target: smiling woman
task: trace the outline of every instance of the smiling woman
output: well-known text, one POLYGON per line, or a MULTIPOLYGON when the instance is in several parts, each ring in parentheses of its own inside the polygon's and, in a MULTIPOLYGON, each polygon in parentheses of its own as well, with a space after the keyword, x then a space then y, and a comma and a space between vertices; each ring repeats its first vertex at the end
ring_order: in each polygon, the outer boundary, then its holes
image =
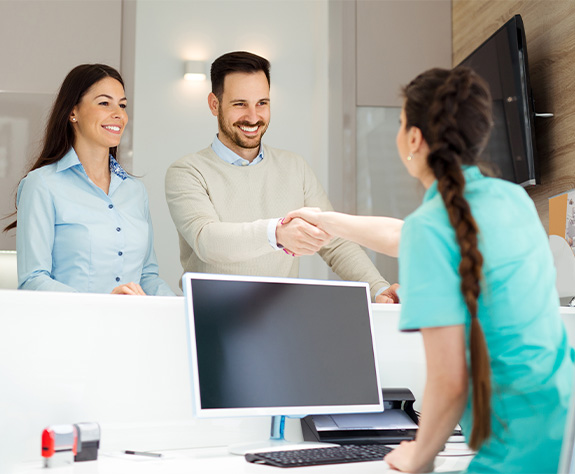
POLYGON ((20 183, 17 193, 17 219, 4 230, 17 227, 18 283, 20 289, 143 295, 174 295, 168 285, 160 279, 153 244, 153 235, 146 190, 143 184, 127 174, 116 160, 117 148, 128 119, 123 81, 116 69, 100 64, 86 64, 75 67, 64 80, 54 104, 47 126, 43 149, 35 164, 20 183))
POLYGON ((129 118, 125 110, 127 101, 124 92, 123 84, 113 77, 105 77, 90 87, 70 114, 70 121, 72 122, 75 135, 74 148, 87 174, 93 182, 107 194, 109 190, 110 180, 110 170, 108 164, 110 149, 118 146, 125 126, 129 118))

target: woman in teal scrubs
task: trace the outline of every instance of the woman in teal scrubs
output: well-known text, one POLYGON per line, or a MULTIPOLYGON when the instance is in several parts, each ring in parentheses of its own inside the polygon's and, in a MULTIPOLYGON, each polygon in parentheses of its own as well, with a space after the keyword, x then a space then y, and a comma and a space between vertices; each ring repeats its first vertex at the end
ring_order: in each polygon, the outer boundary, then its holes
POLYGON ((553 262, 546 235, 532 201, 521 187, 498 179, 485 177, 475 165, 492 129, 491 100, 486 84, 468 68, 450 70, 433 69, 420 75, 404 88, 405 99, 397 141, 399 154, 409 173, 421 181, 427 190, 422 205, 404 221, 382 217, 352 216, 306 208, 292 213, 287 218, 301 217, 317 225, 328 233, 350 239, 375 250, 391 255, 399 255, 399 271, 402 330, 421 330, 427 361, 427 378, 422 404, 420 425, 415 441, 403 443, 385 458, 392 468, 410 472, 425 472, 433 470, 433 460, 459 421, 469 443, 478 452, 468 467, 468 472, 491 472, 556 473, 573 380, 574 352, 570 346, 560 317, 553 262))

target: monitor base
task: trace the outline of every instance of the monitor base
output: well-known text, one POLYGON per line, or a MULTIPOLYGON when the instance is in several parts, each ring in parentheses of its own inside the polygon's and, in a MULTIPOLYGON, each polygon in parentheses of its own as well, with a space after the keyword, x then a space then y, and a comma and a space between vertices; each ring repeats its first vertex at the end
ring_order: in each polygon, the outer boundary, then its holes
POLYGON ((272 451, 305 449, 329 447, 338 445, 331 443, 326 443, 302 441, 301 442, 285 440, 281 441, 269 439, 264 441, 250 443, 230 445, 228 448, 228 453, 236 455, 244 455, 248 453, 272 451))
POLYGON ((250 443, 230 445, 227 450, 230 454, 243 455, 248 453, 259 452, 285 450, 289 450, 324 447, 335 446, 331 443, 298 441, 294 442, 285 439, 284 433, 285 423, 285 416, 272 416, 271 425, 270 438, 264 441, 250 443))

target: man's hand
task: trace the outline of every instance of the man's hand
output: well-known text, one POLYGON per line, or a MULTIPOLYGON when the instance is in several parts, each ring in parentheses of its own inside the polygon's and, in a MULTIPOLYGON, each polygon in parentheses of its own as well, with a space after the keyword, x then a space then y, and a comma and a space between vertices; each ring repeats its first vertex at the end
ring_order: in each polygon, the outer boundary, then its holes
POLYGON ((133 282, 129 282, 129 283, 117 286, 112 290, 111 294, 139 295, 147 295, 143 290, 140 285, 133 282))
POLYGON ((288 221, 279 221, 276 230, 276 241, 295 256, 306 255, 313 255, 331 240, 331 236, 320 229, 300 218, 293 218, 288 221))
POLYGON ((399 298, 397 294, 397 290, 400 286, 396 283, 395 283, 378 295, 375 300, 376 303, 391 304, 395 304, 399 303, 399 298))

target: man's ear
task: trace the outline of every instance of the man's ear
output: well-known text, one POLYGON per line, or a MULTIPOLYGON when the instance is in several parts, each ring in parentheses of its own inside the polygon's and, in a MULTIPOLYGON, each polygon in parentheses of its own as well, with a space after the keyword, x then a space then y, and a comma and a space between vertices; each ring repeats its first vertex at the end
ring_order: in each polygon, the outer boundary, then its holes
POLYGON ((218 116, 219 102, 218 98, 215 94, 211 92, 208 96, 208 104, 211 111, 214 116, 218 116))

